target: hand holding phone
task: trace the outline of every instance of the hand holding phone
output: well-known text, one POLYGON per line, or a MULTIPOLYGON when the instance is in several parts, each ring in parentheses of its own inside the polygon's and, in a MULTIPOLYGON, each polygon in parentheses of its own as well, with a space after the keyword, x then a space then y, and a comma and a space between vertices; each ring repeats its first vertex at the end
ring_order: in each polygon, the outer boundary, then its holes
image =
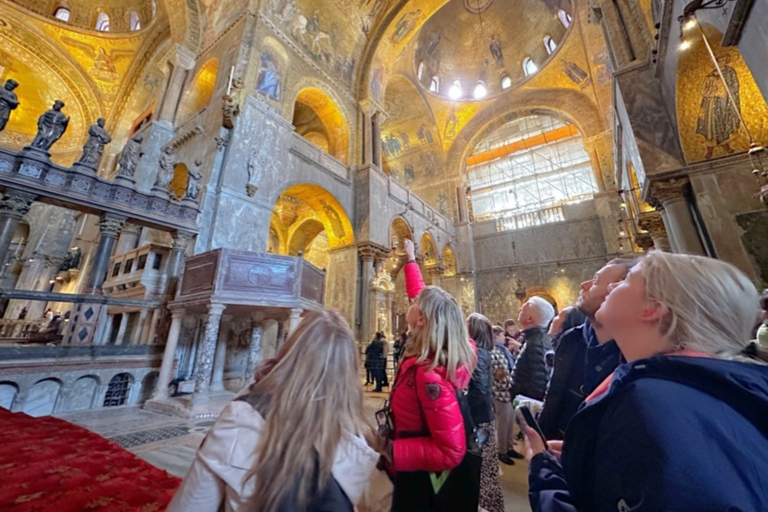
POLYGON ((541 428, 538 424, 530 410, 527 406, 521 406, 517 408, 519 422, 521 431, 525 434, 526 432, 525 426, 532 428, 539 436, 544 444, 545 450, 550 450, 545 436, 541 428))

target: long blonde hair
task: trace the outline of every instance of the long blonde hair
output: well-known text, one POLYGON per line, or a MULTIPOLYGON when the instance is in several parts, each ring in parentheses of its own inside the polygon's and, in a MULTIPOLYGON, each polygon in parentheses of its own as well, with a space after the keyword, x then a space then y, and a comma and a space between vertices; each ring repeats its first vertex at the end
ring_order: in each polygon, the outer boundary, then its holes
POLYGON ((651 251, 638 263, 644 271, 646 283, 646 298, 665 304, 669 311, 660 322, 659 329, 676 350, 685 348, 721 358, 733 358, 748 345, 751 331, 758 313, 758 294, 756 288, 744 273, 729 263, 706 257, 651 251))
POLYGON ((461 310, 456 301, 450 294, 440 288, 433 286, 427 286, 416 296, 416 301, 424 317, 424 324, 421 329, 412 336, 405 348, 405 357, 414 356, 418 357, 417 363, 427 363, 427 370, 433 370, 440 365, 447 369, 447 377, 457 388, 459 384, 456 377, 457 369, 462 366, 466 366, 471 374, 476 364, 476 356, 469 342, 468 332, 461 310))
POLYGON ((353 334, 343 317, 334 311, 309 312, 273 358, 264 362, 257 371, 257 379, 250 389, 256 400, 256 408, 266 421, 257 448, 257 465, 248 477, 256 477, 254 510, 269 512, 275 510, 298 482, 299 505, 304 507, 312 490, 321 490, 328 483, 336 450, 343 436, 352 434, 368 436, 372 433, 362 414, 362 393, 358 377, 358 356, 353 334))

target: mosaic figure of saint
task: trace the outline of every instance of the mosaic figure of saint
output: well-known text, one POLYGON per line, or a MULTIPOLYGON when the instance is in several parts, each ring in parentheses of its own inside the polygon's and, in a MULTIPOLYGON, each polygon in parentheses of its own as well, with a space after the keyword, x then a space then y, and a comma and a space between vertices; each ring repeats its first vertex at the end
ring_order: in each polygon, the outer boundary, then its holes
POLYGON ((257 81, 257 88, 258 92, 277 102, 281 100, 281 86, 282 78, 273 57, 270 53, 265 51, 261 55, 261 64, 257 81))
POLYGON ((344 239, 346 235, 345 230, 343 224, 339 215, 332 206, 328 205, 325 201, 321 199, 320 202, 325 213, 331 225, 334 236, 339 239, 344 239))
POLYGON ((497 38, 495 34, 493 34, 489 47, 490 52, 494 59, 497 68, 504 68, 504 60, 502 48, 500 43, 497 38))
POLYGON ((447 199, 447 195, 444 190, 441 190, 437 196, 438 210, 441 215, 447 215, 446 205, 447 199))
POLYGON ((725 80, 724 84, 716 69, 710 72, 705 78, 701 91, 702 100, 697 121, 696 133, 702 135, 707 141, 705 159, 711 159, 717 147, 722 147, 728 155, 734 153, 728 141, 738 130, 740 126, 739 114, 740 110, 739 81, 735 70, 730 65, 730 57, 727 53, 717 57, 717 61, 725 80), (735 105, 730 100, 725 85, 726 83, 732 94, 735 105))
POLYGON ((390 38, 391 41, 396 44, 402 42, 413 30, 416 26, 416 22, 421 14, 421 9, 420 9, 404 14, 396 23, 394 31, 390 38))
POLYGON ((458 122, 457 118, 455 114, 455 109, 452 108, 450 113, 446 121, 444 132, 444 139, 453 139, 456 134, 456 130, 458 122))

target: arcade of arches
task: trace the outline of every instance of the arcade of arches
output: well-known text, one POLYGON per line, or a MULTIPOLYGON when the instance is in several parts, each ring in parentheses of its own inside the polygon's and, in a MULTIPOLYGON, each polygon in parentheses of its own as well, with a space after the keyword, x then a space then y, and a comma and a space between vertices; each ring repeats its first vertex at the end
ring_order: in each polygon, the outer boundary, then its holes
POLYGON ((678 25, 685 0, 529 0, 469 2, 464 0, 242 0, 14 1, 0 3, 0 78, 6 86, 0 95, 0 317, 0 351, 29 349, 23 372, 13 360, 0 356, 0 407, 55 413, 127 403, 184 415, 197 405, 173 396, 225 394, 246 384, 259 360, 275 351, 306 310, 327 307, 342 311, 362 348, 377 330, 392 338, 405 328, 406 297, 402 271, 402 240, 413 239, 425 281, 450 291, 467 314, 478 310, 495 322, 516 316, 522 298, 537 293, 561 308, 576 301, 580 284, 611 258, 655 249, 708 255, 732 262, 762 287, 768 282, 767 214, 768 74, 763 58, 768 47, 768 3, 758 0, 751 9, 701 10, 698 30, 678 25), (31 152, 40 117, 58 99, 65 104, 51 122, 66 128, 46 151, 31 152), (49 357, 76 358, 85 347, 98 349, 90 367, 48 364, 49 357), (106 400, 109 383, 123 366, 123 398, 106 400), (89 400, 72 398, 87 386, 89 400))

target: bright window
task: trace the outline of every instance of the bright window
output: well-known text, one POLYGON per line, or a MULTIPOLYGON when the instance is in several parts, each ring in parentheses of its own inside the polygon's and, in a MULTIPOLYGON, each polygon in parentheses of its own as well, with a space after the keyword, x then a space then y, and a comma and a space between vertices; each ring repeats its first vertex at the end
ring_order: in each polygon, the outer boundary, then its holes
POLYGON ((501 80, 501 85, 502 89, 507 89, 512 86, 512 82, 511 78, 507 75, 504 75, 501 80))
POLYGON ((557 46, 557 45, 553 39, 548 35, 543 38, 543 43, 547 51, 547 53, 551 55, 556 50, 557 46))
POLYGON ((534 74, 538 71, 538 67, 532 60, 530 57, 526 57, 523 61, 523 68, 525 76, 530 76, 534 74))
POLYGON ((433 76, 429 88, 430 92, 438 93, 440 88, 440 78, 437 76, 433 76))
POLYGON ((134 31, 137 30, 141 29, 141 24, 139 16, 137 12, 134 11, 130 13, 130 30, 134 31))
POLYGON ((496 219, 504 229, 515 229, 563 220, 561 205, 590 199, 597 190, 589 156, 584 149, 582 138, 574 126, 553 117, 536 115, 514 120, 498 129, 479 144, 472 155, 482 162, 468 167, 469 180, 474 214, 479 221, 496 219))
POLYGON ((96 30, 106 32, 110 30, 110 20, 108 15, 104 12, 100 12, 97 17, 95 28, 96 30))
POLYGON ((70 10, 64 7, 59 7, 55 10, 54 15, 54 17, 62 21, 67 22, 69 21, 71 12, 70 11, 70 10))
POLYGON ((425 68, 425 66, 424 62, 421 62, 418 67, 417 75, 417 79, 420 81, 422 80, 425 68))
POLYGON ((572 22, 572 18, 570 14, 569 14, 565 11, 561 9, 558 12, 558 18, 565 28, 569 28, 572 22))

